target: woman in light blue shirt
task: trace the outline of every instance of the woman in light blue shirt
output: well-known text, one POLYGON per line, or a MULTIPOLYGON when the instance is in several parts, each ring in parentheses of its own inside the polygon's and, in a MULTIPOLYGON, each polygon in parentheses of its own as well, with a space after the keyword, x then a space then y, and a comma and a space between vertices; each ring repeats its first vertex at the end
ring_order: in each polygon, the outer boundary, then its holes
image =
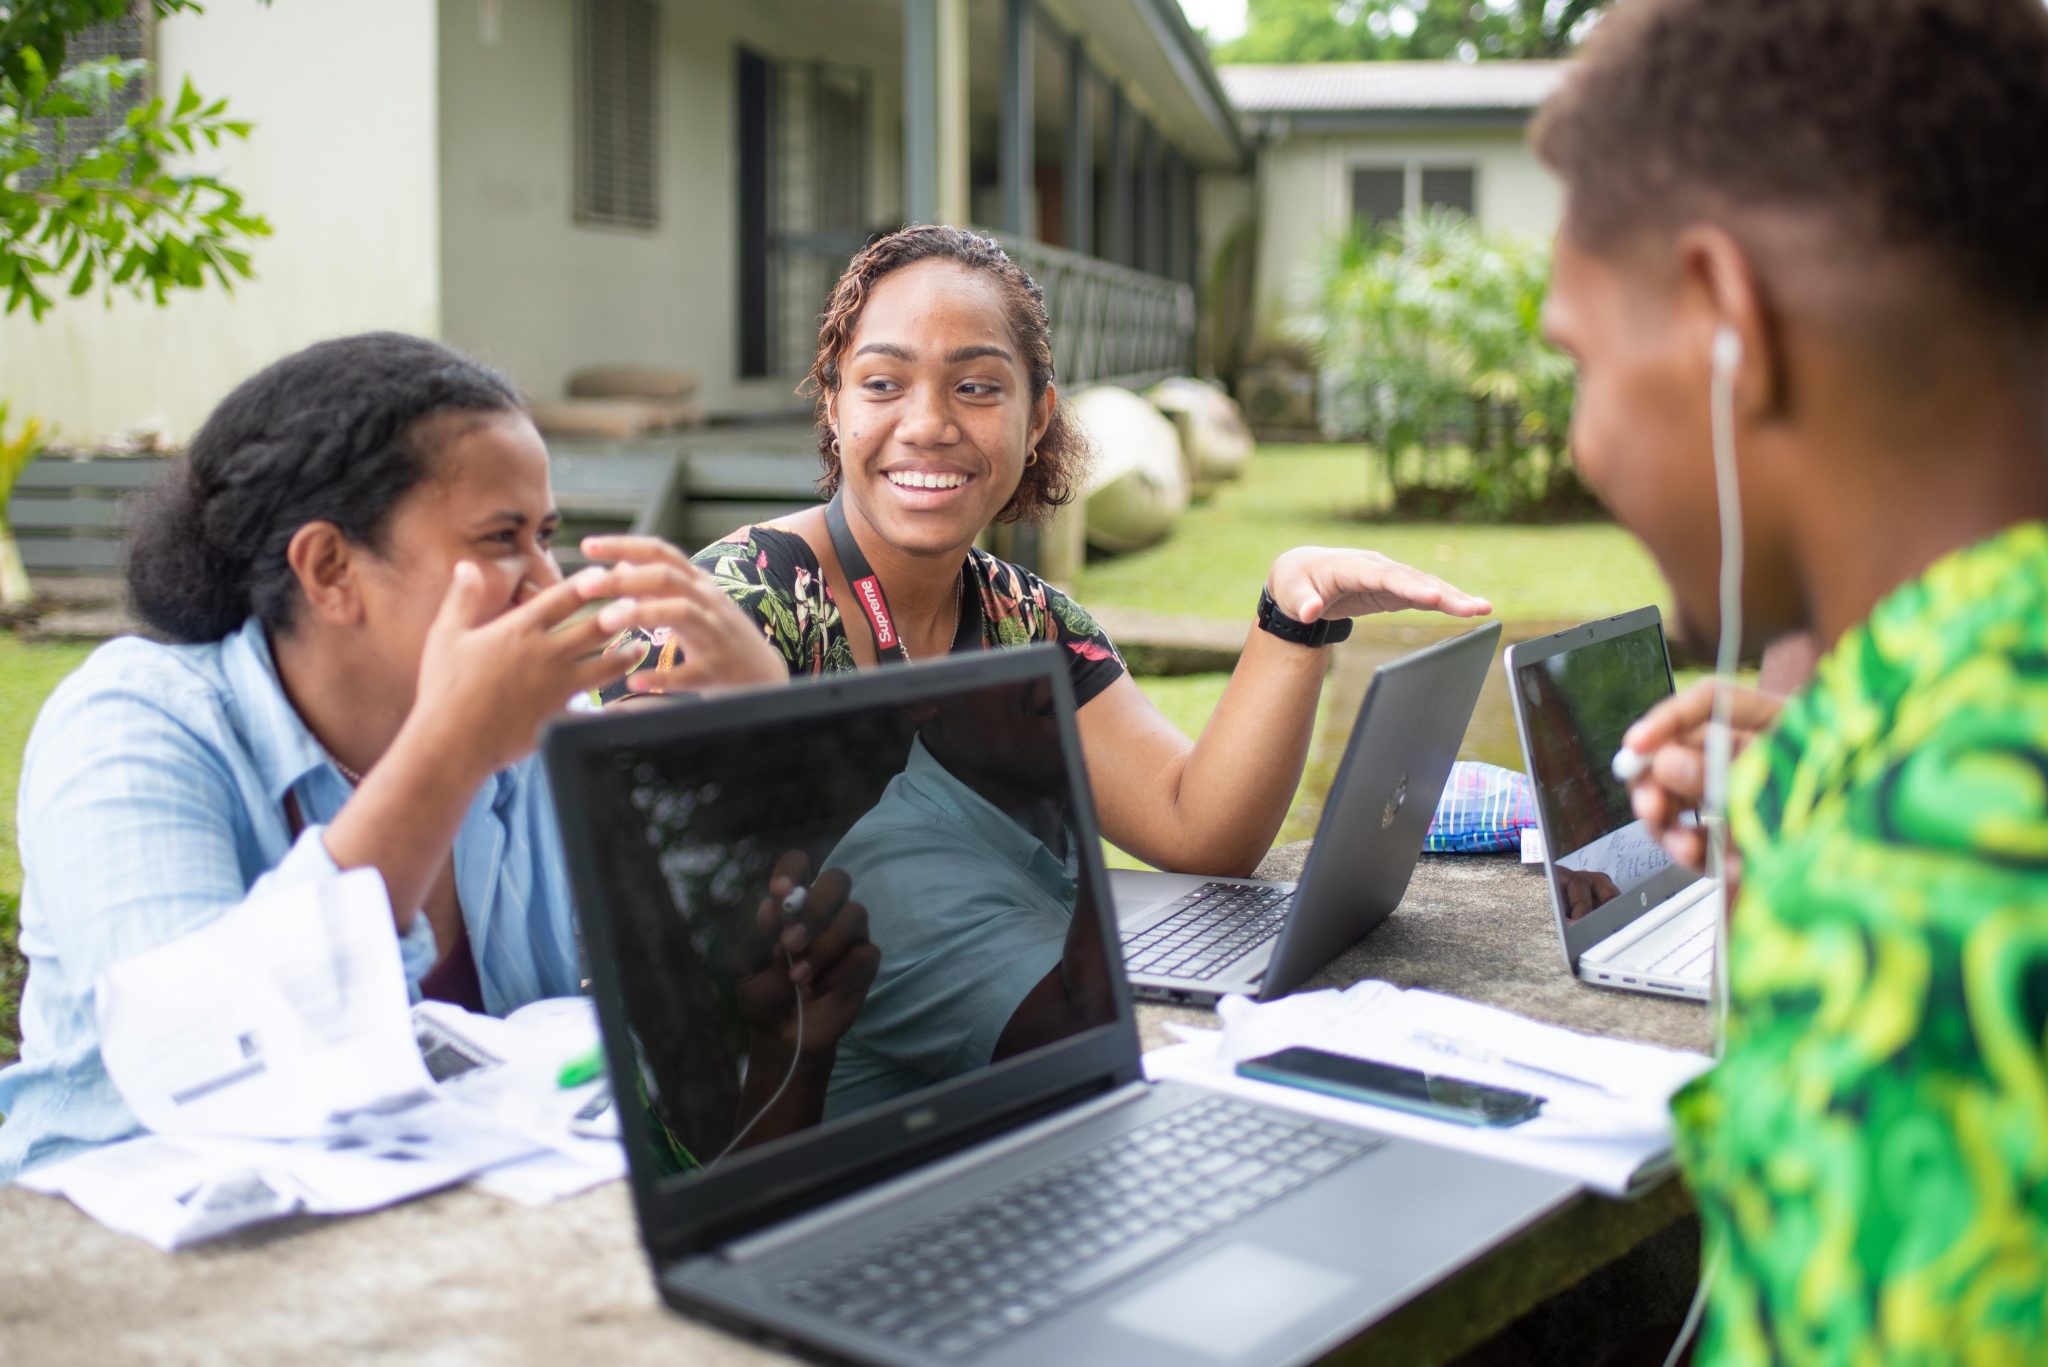
POLYGON ((93 1009, 94 978, 110 964, 212 921, 268 882, 324 870, 376 867, 385 881, 410 983, 494 1014, 578 988, 578 959, 552 815, 534 751, 538 730, 573 698, 620 678, 630 661, 597 653, 626 626, 666 627, 684 637, 692 669, 703 682, 781 682, 787 670, 742 614, 674 549, 648 539, 610 538, 602 549, 616 563, 564 581, 549 547, 557 525, 545 449, 508 380, 440 345, 391 333, 317 344, 271 366, 236 389, 211 416, 135 529, 127 578, 136 613, 167 645, 128 636, 103 646, 49 698, 28 743, 20 792, 21 948, 30 966, 21 1006, 22 1058, 0 1076, 0 1178, 138 1129, 101 1066, 93 1009), (570 618, 595 598, 618 600, 577 622, 570 618))

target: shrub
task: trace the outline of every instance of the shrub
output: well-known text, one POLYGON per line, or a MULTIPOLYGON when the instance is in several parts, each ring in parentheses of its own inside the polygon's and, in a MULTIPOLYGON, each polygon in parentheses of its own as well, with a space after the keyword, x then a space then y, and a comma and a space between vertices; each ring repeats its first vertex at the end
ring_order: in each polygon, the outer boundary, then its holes
POLYGON ((1303 307, 1288 329, 1314 348, 1324 375, 1324 426, 1331 434, 1369 442, 1379 454, 1395 512, 1508 519, 1552 516, 1588 510, 1592 502, 1577 480, 1567 453, 1573 378, 1569 361, 1542 342, 1539 321, 1549 273, 1548 251, 1536 244, 1487 232, 1460 214, 1432 211, 1391 232, 1339 238, 1311 263, 1302 282, 1303 307))

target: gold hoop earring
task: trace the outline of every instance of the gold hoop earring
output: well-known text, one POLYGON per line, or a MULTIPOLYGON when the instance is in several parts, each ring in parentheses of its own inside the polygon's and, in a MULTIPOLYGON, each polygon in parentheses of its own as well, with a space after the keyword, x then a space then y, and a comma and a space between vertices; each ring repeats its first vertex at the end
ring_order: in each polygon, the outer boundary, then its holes
POLYGON ((1028 455, 1024 465, 1027 469, 1039 462, 1040 452, 1034 448, 1028 455))

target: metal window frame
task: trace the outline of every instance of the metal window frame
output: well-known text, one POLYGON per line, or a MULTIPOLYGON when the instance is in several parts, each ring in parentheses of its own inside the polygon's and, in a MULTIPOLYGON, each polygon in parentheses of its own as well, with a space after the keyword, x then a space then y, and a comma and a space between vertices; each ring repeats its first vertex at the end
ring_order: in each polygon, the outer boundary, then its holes
MULTIPOLYGON (((575 125, 572 147, 573 218, 578 225, 643 230, 658 229, 661 223, 660 42, 662 7, 659 0, 577 0, 572 57, 574 68, 573 104, 575 125), (593 44, 597 39, 592 16, 599 5, 637 8, 645 13, 649 27, 649 42, 625 54, 625 60, 642 59, 648 64, 645 117, 647 134, 644 173, 645 210, 623 203, 634 197, 615 183, 603 197, 598 193, 594 146, 600 134, 595 127, 597 94, 592 85, 593 44)), ((622 181, 630 172, 613 171, 610 180, 622 181)))
MULTIPOLYGON (((123 24, 133 24, 136 32, 135 54, 131 57, 121 52, 92 54, 92 61, 107 56, 147 62, 148 66, 141 81, 128 89, 108 115, 63 120, 69 126, 104 123, 104 129, 93 139, 95 143, 122 125, 129 111, 150 102, 158 93, 158 40, 155 8, 148 0, 132 0, 125 18, 92 25, 74 35, 67 45, 65 68, 69 69, 80 60, 76 50, 79 38, 123 24)), ((39 141, 47 137, 44 152, 54 152, 54 120, 36 120, 31 136, 39 141)), ((32 189, 48 180, 47 169, 23 175, 23 188, 32 189)))
POLYGON ((1472 206, 1468 216, 1479 221, 1484 168, 1477 158, 1463 160, 1431 154, 1401 156, 1365 153, 1344 157, 1337 190, 1341 221, 1353 225, 1357 223, 1355 179, 1360 171, 1399 171, 1402 175, 1402 203, 1400 221, 1405 223, 1419 217, 1427 207, 1423 197, 1422 184, 1424 172, 1469 172, 1472 185, 1472 206))

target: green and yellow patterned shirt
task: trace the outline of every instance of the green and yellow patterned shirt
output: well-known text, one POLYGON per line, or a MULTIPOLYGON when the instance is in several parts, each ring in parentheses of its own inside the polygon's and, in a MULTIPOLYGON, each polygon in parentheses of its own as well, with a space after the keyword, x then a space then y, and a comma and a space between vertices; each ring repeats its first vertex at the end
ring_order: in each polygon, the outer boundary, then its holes
POLYGON ((2048 762, 2048 526, 2028 523, 1947 557, 1890 596, 1835 646, 1773 732, 1744 753, 1731 779, 1730 820, 1745 869, 1730 945, 1731 1017, 1723 1062, 1678 1098, 1679 1152, 1705 1224, 1709 1261, 1717 1261, 1702 1363, 2048 1363, 2048 762))

